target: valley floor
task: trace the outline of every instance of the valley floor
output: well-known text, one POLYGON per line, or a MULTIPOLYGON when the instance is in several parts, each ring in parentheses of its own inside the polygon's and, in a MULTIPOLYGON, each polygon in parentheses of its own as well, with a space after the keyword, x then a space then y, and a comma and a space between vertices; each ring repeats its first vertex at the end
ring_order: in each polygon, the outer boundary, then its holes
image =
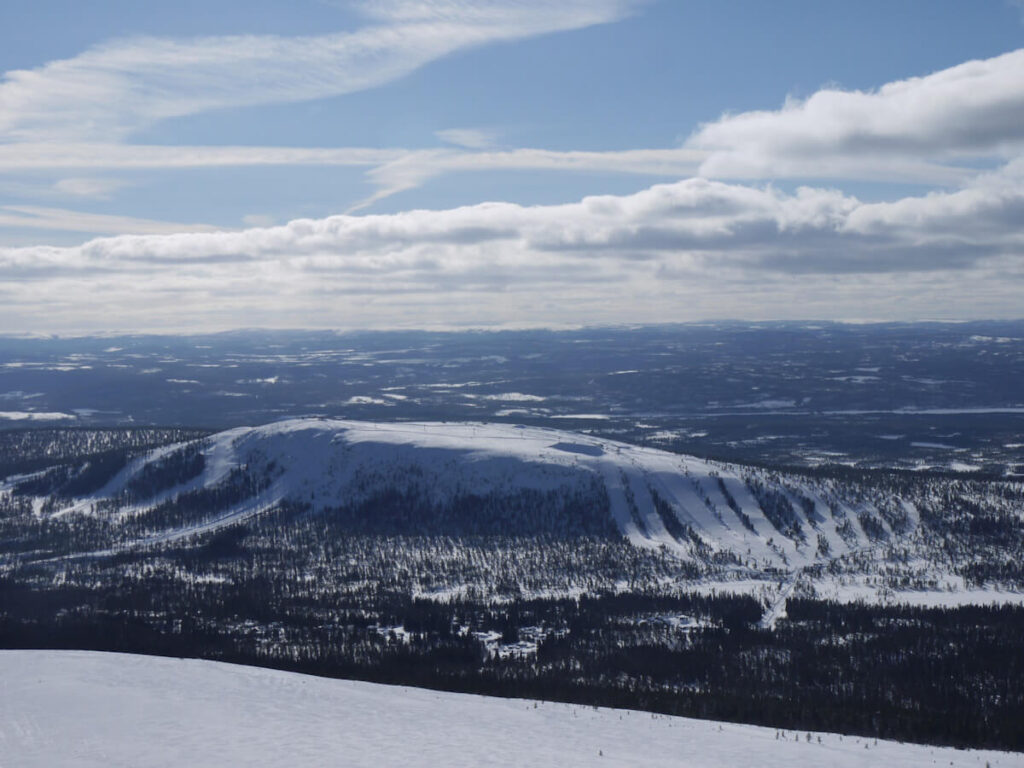
POLYGON ((833 734, 796 732, 627 711, 511 699, 501 699, 329 679, 207 661, 74 651, 0 651, 0 768, 40 766, 331 766, 680 766, 695 767, 746 766, 798 768, 802 766, 1024 766, 1024 754, 921 746, 833 734))

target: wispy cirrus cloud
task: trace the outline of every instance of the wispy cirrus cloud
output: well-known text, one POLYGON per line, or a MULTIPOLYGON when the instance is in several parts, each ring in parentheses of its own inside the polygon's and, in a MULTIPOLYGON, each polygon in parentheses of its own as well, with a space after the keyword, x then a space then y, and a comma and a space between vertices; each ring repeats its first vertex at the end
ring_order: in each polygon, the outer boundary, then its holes
POLYGON ((571 172, 598 172, 676 178, 694 175, 698 170, 705 153, 682 148, 596 152, 528 149, 466 151, 449 149, 408 151, 367 171, 366 176, 377 189, 375 193, 353 206, 350 212, 368 208, 378 201, 400 192, 416 188, 433 178, 452 172, 517 171, 537 170, 571 172))
POLYGON ((465 48, 616 21, 637 5, 633 0, 571 0, 550 5, 534 0, 483 0, 479 2, 367 2, 359 4, 376 22, 355 31, 303 37, 247 35, 178 39, 149 37, 118 40, 95 46, 73 58, 54 61, 36 69, 8 71, 0 82, 0 142, 107 141, 126 138, 140 129, 163 120, 224 108, 295 102, 336 96, 376 87, 402 77, 432 61, 465 48))
MULTIPOLYGON (((259 166, 345 166, 381 168, 381 198, 409 184, 399 178, 402 164, 424 156, 414 150, 349 147, 225 146, 149 146, 125 143, 133 133, 161 121, 218 109, 323 99, 383 85, 441 57, 466 48, 612 22, 629 15, 646 0, 571 0, 553 5, 534 0, 361 0, 337 3, 363 12, 368 24, 353 31, 302 37, 247 35, 189 38, 128 38, 97 45, 72 58, 51 62, 37 69, 8 71, 0 79, 0 172, 19 173, 74 172, 54 179, 49 185, 21 184, 32 198, 55 194, 103 199, 122 184, 108 175, 102 183, 87 172, 259 166)), ((491 138, 479 129, 454 129, 437 134, 441 139, 468 152, 489 147, 491 138)), ((7 210, 5 226, 20 226, 31 219, 59 220, 7 210)), ((58 219, 88 222, 90 233, 105 219, 112 227, 120 219, 83 216, 58 219)), ((413 174, 422 180, 445 170, 434 164, 413 174)))
POLYGON ((108 199, 115 192, 130 184, 122 179, 106 177, 75 176, 58 179, 52 186, 52 191, 57 195, 98 200, 108 199))
POLYGON ((240 167, 245 166, 307 165, 324 166, 362 166, 373 167, 394 161, 408 154, 408 150, 345 147, 337 148, 322 148, 259 146, 182 146, 69 142, 31 142, 27 143, 0 144, 0 169, 7 172, 80 169, 139 170, 240 167))
MULTIPOLYGON (((60 208, 26 205, 0 205, 0 227, 102 234, 113 232, 137 234, 170 234, 188 232, 213 232, 217 228, 204 224, 192 224, 144 219, 126 216, 91 213, 60 208)), ((89 180, 67 180, 74 182, 85 182, 89 180)))
POLYGON ((552 14, 574 19, 573 25, 582 26, 608 22, 610 13, 612 18, 621 18, 650 0, 563 0, 558 4, 545 3, 534 0, 335 0, 335 4, 356 9, 368 17, 391 23, 415 23, 445 21, 471 22, 492 25, 512 25, 520 23, 525 15, 552 14))
POLYGON ((435 132, 436 137, 449 144, 470 149, 483 149, 490 148, 495 142, 495 136, 493 132, 480 129, 454 128, 435 132))

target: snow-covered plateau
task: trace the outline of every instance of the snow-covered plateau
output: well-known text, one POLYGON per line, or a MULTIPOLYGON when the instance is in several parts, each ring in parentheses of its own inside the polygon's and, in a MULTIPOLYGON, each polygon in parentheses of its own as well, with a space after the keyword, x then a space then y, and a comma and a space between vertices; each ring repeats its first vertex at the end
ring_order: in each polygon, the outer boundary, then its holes
POLYGON ((609 709, 515 699, 501 699, 329 679, 207 661, 90 652, 0 651, 0 768, 211 766, 337 766, 356 767, 481 766, 671 766, 675 768, 868 766, 1002 768, 1024 765, 1024 754, 931 747, 827 733, 798 732, 609 709))

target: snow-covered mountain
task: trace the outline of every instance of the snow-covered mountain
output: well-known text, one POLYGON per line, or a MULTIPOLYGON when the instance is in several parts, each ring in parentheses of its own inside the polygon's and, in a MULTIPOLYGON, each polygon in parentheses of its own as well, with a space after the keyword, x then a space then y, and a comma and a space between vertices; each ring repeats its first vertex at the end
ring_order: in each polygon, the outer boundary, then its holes
MULTIPOLYGON (((566 499, 586 508, 585 528, 601 529, 603 517, 636 546, 668 549, 686 559, 728 554, 739 562, 787 568, 856 552, 913 532, 921 522, 914 505, 891 495, 868 497, 842 484, 710 461, 564 431, 503 424, 439 423, 379 423, 310 419, 299 419, 223 432, 200 442, 161 448, 135 460, 98 492, 76 500, 64 512, 105 510, 115 501, 120 518, 144 515, 176 498, 187 500, 188 494, 238 486, 244 474, 247 489, 237 501, 225 492, 225 502, 205 518, 160 533, 164 540, 234 523, 288 501, 309 505, 314 512, 357 505, 368 515, 381 515, 380 498, 414 499, 418 508, 447 509, 473 498, 489 508, 512 507, 512 499, 526 498, 517 523, 532 531, 545 505, 565 510, 566 499), (188 465, 197 474, 182 480, 177 468, 188 465)), ((414 528, 428 521, 407 521, 414 528)))
POLYGON ((997 768, 1024 766, 1024 754, 931 747, 834 734, 798 732, 629 711, 513 699, 500 699, 320 678, 279 671, 205 661, 84 652, 0 651, 0 766, 52 768, 124 765, 167 766, 404 766, 680 766, 699 768, 750 765, 792 768, 804 766, 991 766, 997 768))
POLYGON ((888 574, 886 583, 902 589, 965 593, 969 584, 951 564, 950 537, 965 541, 963 559, 979 558, 976 538, 969 537, 978 516, 983 523, 1018 530, 1024 517, 1020 485, 890 479, 882 484, 796 474, 706 460, 570 432, 505 424, 443 423, 376 423, 300 418, 253 428, 238 428, 190 442, 162 447, 134 458, 90 494, 70 493, 76 477, 36 505, 45 514, 101 519, 119 531, 111 546, 117 550, 187 539, 284 509, 303 520, 323 515, 351 533, 461 536, 482 534, 623 536, 635 546, 709 568, 728 580, 790 578, 794 588, 798 573, 832 596, 866 595, 867 575, 888 574))

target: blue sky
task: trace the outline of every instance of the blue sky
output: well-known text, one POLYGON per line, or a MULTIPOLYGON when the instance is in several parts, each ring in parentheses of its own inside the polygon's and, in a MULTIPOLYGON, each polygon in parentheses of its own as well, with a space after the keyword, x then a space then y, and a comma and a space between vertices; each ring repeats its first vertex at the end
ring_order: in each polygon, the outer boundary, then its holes
POLYGON ((1003 0, 845 3, 796 1, 570 0, 554 6, 533 0, 337 0, 146 3, 5 0, 0 33, 0 247, 0 332, 208 329, 254 325, 339 327, 552 325, 742 317, 750 318, 899 319, 1020 316, 1021 246, 1012 224, 1020 190, 1024 111, 1024 8, 1003 0), (957 214, 978 232, 951 226, 957 214))

